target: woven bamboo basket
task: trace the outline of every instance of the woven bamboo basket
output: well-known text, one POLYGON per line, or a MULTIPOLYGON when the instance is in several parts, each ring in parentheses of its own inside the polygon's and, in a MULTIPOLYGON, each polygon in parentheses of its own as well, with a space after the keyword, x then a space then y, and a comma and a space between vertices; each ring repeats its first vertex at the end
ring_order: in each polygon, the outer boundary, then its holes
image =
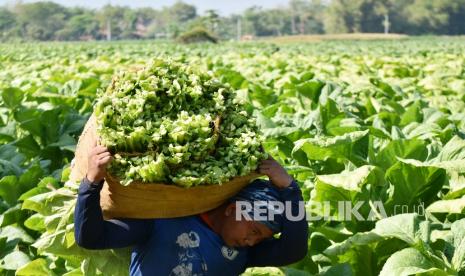
MULTIPOLYGON (((228 182, 218 185, 209 185, 186 188, 160 183, 142 183, 134 182, 127 186, 121 185, 116 177, 106 174, 104 185, 100 193, 100 203, 103 213, 105 219, 118 218, 169 218, 187 216, 201 213, 215 208, 226 202, 226 200, 234 195, 254 179, 261 175, 252 173, 246 176, 238 177, 232 179, 228 182)), ((98 137, 96 130, 96 119, 93 114, 86 124, 77 144, 74 161, 71 170, 70 179, 73 181, 79 181, 87 174, 88 159, 88 155, 98 137)))

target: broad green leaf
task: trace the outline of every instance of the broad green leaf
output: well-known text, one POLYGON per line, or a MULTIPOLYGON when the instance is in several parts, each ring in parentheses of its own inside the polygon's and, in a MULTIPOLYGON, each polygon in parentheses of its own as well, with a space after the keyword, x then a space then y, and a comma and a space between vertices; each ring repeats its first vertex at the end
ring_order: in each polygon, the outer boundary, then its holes
POLYGON ((39 231, 43 231, 46 229, 45 224, 44 216, 41 215, 36 213, 28 218, 28 219, 24 221, 24 225, 28 228, 32 230, 39 231))
POLYGON ((340 243, 334 244, 325 250, 324 253, 331 256, 336 256, 341 255, 345 253, 352 248, 359 245, 366 245, 380 241, 384 238, 377 234, 373 232, 360 232, 362 233, 357 233, 344 241, 340 243))
POLYGON ((39 163, 35 163, 20 176, 17 185, 19 186, 20 192, 21 194, 31 189, 36 186, 39 182, 40 178, 42 178, 44 174, 44 172, 41 167, 39 163))
POLYGON ((407 248, 393 254, 386 262, 383 267, 380 273, 380 276, 405 275, 416 275, 420 274, 427 275, 433 275, 437 276, 448 275, 445 271, 435 267, 436 266, 417 250, 413 248, 407 248))
POLYGON ((22 205, 22 209, 26 209, 31 210, 37 212, 41 214, 47 215, 49 214, 49 210, 48 209, 45 205, 46 205, 46 200, 50 197, 50 193, 41 193, 43 194, 38 194, 27 198, 22 205))
POLYGON ((373 254, 373 250, 369 246, 365 245, 360 245, 351 247, 348 251, 343 254, 338 256, 338 263, 348 263, 351 267, 354 274, 358 275, 377 276, 377 270, 373 260, 377 257, 373 254))
POLYGON ((18 276, 50 276, 57 275, 49 268, 49 264, 46 259, 40 258, 32 261, 17 269, 16 274, 18 276))
POLYGON ((414 245, 420 242, 425 239, 429 236, 428 227, 421 226, 429 223, 420 221, 417 214, 400 214, 394 216, 383 219, 377 222, 373 233, 386 238, 397 238, 404 241, 410 245, 414 245))
POLYGON ((454 136, 443 148, 439 153, 437 157, 427 162, 430 164, 446 169, 448 171, 454 171, 465 172, 465 140, 458 136, 454 136))
POLYGON ((261 113, 259 112, 254 112, 254 116, 255 115, 257 119, 256 118, 257 125, 261 127, 262 129, 266 129, 273 128, 277 127, 275 123, 272 120, 261 113))
POLYGON ((12 87, 10 87, 2 90, 2 98, 5 105, 11 109, 13 109, 20 105, 22 101, 24 96, 24 92, 18 88, 12 87))
POLYGON ((402 130, 406 137, 406 138, 411 139, 415 139, 413 138, 424 140, 432 140, 438 137, 443 131, 443 130, 439 125, 435 124, 430 124, 413 122, 404 127, 402 130))
POLYGON ((19 186, 17 177, 13 175, 9 176, 6 176, 1 179, 0 180, 0 197, 4 200, 9 204, 14 206, 18 199, 21 194, 20 186, 19 186))
POLYGON ((23 221, 26 216, 27 215, 25 211, 21 210, 21 208, 20 204, 18 204, 13 207, 9 208, 9 209, 2 213, 0 213, 0 227, 1 227, 23 221))
POLYGON ((424 161, 427 156, 427 150, 425 142, 417 139, 413 139, 411 140, 393 140, 378 153, 374 162, 379 166, 386 170, 396 163, 399 160, 396 158, 413 159, 424 161))
POLYGON ((439 200, 434 202, 426 208, 427 211, 433 213, 442 213, 457 214, 461 214, 465 212, 465 196, 461 197, 463 198, 456 199, 444 200, 439 200))
POLYGON ((17 168, 16 170, 19 172, 22 171, 20 167, 26 158, 25 157, 25 156, 17 152, 17 148, 11 144, 6 144, 1 146, 0 147, 0 159, 4 159, 4 162, 9 162, 17 168))
POLYGON ((1 267, 7 270, 17 270, 31 261, 29 256, 21 251, 13 251, 13 252, 5 256, 0 262, 0 267, 1 267))
POLYGON ((321 90, 325 84, 326 83, 316 80, 309 80, 309 81, 301 83, 300 84, 296 86, 296 91, 300 94, 310 99, 314 102, 317 102, 321 92, 321 90))
POLYGON ((27 234, 25 230, 16 225, 8 225, 8 226, 1 228, 0 229, 0 239, 3 238, 7 238, 7 243, 15 241, 19 241, 25 243, 32 243, 34 240, 27 234))
POLYGON ((341 188, 350 191, 361 192, 363 185, 368 183, 374 185, 382 185, 382 172, 379 171, 379 169, 373 166, 366 165, 356 169, 353 171, 344 171, 339 174, 327 175, 321 175, 317 176, 317 183, 320 182, 325 184, 330 185, 336 188, 341 188))
POLYGON ((258 267, 254 268, 250 268, 246 270, 247 271, 243 273, 242 276, 270 276, 274 275, 279 276, 284 276, 286 275, 283 271, 278 268, 272 267, 258 267))
POLYGON ((263 129, 262 132, 265 138, 266 137, 277 137, 286 136, 300 130, 296 127, 273 127, 275 128, 271 128, 263 129))
POLYGON ((80 268, 76 268, 76 269, 70 271, 62 275, 63 276, 83 276, 83 274, 80 268))
POLYGON ((345 133, 349 133, 357 131, 360 131, 362 128, 357 119, 353 118, 352 118, 338 117, 340 118, 335 118, 328 122, 326 126, 326 131, 327 129, 328 134, 337 136, 338 135, 344 135, 345 133))
POLYGON ((427 165, 421 162, 411 159, 399 159, 399 162, 392 166, 386 173, 386 178, 390 183, 390 197, 386 203, 387 206, 390 212, 395 212, 397 207, 403 205, 408 206, 409 210, 413 212, 413 207, 423 203, 426 206, 435 201, 439 190, 443 187, 447 180, 446 174, 445 170, 437 167, 427 165))
POLYGON ((18 140, 14 143, 18 148, 21 152, 30 157, 34 157, 38 155, 39 154, 41 149, 39 144, 37 142, 32 135, 28 135, 18 140))
POLYGON ((350 276, 354 275, 354 273, 351 268, 351 266, 347 263, 342 263, 329 267, 328 269, 324 269, 321 275, 328 276, 339 276, 343 275, 346 276, 350 276))
POLYGON ((404 126, 410 124, 408 123, 416 122, 421 123, 423 119, 422 109, 422 103, 419 101, 415 101, 412 105, 408 107, 404 114, 402 115, 400 123, 400 126, 404 126))
POLYGON ((462 271, 462 273, 465 269, 465 219, 461 219, 461 220, 454 222, 451 226, 451 231, 453 235, 454 241, 454 249, 455 251, 452 260, 452 265, 456 271, 462 271))
POLYGON ((353 161, 359 163, 363 163, 367 153, 367 142, 363 139, 368 134, 368 130, 364 131, 358 131, 334 137, 319 137, 302 139, 295 142, 295 145, 293 150, 293 154, 298 151, 301 150, 306 153, 309 160, 325 160, 329 158, 336 158, 353 161))
POLYGON ((100 80, 96 78, 88 78, 81 80, 81 84, 79 88, 79 90, 77 94, 79 95, 91 97, 95 96, 97 89, 100 88, 101 84, 100 80))
POLYGON ((57 141, 61 135, 60 134, 60 129, 59 114, 61 113, 61 109, 55 109, 51 110, 48 110, 43 112, 40 117, 43 126, 43 134, 45 138, 46 144, 44 145, 48 145, 53 143, 57 141))
MULTIPOLYGON (((379 168, 372 166, 364 166, 351 171, 345 171, 339 174, 327 175, 321 175, 317 176, 314 189, 311 194, 311 200, 307 206, 311 212, 320 216, 324 216, 329 214, 325 204, 328 203, 331 210, 330 215, 337 217, 338 219, 342 219, 340 211, 341 209, 340 205, 343 204, 351 203, 353 207, 360 203, 359 212, 363 219, 372 219, 375 214, 371 212, 369 201, 377 198, 371 198, 378 196, 375 194, 371 195, 366 189, 367 185, 372 189, 377 186, 384 186, 383 174, 379 168)), ((345 211, 346 206, 343 207, 345 211)))

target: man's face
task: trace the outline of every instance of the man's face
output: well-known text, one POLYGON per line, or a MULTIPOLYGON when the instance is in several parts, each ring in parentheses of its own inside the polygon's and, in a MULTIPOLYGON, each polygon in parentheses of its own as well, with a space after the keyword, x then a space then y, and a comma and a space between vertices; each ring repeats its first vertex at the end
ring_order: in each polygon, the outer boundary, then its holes
POLYGON ((237 221, 235 212, 236 212, 235 204, 231 203, 225 210, 225 219, 220 234, 224 241, 227 246, 232 247, 240 247, 253 246, 265 239, 272 237, 273 233, 268 227, 261 223, 256 221, 249 221, 242 217, 241 220, 237 221))

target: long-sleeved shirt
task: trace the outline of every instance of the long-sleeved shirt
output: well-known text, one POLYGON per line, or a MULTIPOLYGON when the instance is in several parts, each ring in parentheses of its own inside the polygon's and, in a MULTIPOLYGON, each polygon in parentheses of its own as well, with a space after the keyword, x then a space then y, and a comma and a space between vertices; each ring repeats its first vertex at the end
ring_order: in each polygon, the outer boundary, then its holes
MULTIPOLYGON (((238 248, 232 248, 227 246, 219 235, 212 230, 198 215, 167 219, 131 219, 127 218, 104 220, 100 203, 100 191, 103 185, 103 180, 99 183, 91 183, 84 177, 78 191, 78 197, 74 215, 75 235, 76 243, 83 248, 92 249, 106 249, 133 246, 129 271, 129 275, 240 275, 247 267, 264 266, 284 266, 295 262, 303 258, 307 254, 308 226, 305 216, 299 220, 289 220, 284 216, 280 238, 270 238, 252 247, 238 248)), ((299 202, 303 200, 300 189, 294 180, 289 187, 281 190, 281 200, 291 202, 291 212, 293 217, 297 216, 302 210, 299 202)))

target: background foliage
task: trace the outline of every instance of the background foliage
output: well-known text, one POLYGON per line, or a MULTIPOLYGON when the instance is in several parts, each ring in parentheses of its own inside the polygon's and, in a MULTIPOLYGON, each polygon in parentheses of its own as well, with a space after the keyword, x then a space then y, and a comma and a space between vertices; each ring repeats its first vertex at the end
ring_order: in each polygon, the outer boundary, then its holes
POLYGON ((0 8, 0 41, 25 40, 97 40, 106 39, 111 35, 111 39, 175 38, 180 34, 195 27, 203 27, 223 39, 236 39, 238 35, 237 27, 239 22, 241 29, 240 35, 263 36, 277 36, 303 34, 344 33, 382 33, 389 21, 389 32, 415 35, 424 34, 433 34, 454 35, 465 34, 465 0, 333 0, 329 1, 315 0, 290 0, 286 6, 266 9, 256 6, 249 7, 243 13, 220 16, 216 10, 209 10, 199 15, 195 6, 180 1, 171 6, 159 10, 151 8, 132 9, 128 7, 107 5, 97 10, 62 6, 53 2, 44 1, 32 3, 17 2, 0 8))
POLYGON ((231 43, 182 46, 170 43, 145 42, 0 44, 0 275, 125 275, 128 270, 128 250, 87 251, 75 245, 73 231, 73 214, 78 184, 68 181, 69 165, 73 157, 77 139, 92 110, 97 90, 105 88, 116 71, 138 64, 142 65, 153 57, 172 58, 215 73, 218 78, 231 84, 257 118, 261 129, 266 138, 265 148, 285 166, 301 185, 310 215, 324 215, 314 204, 329 201, 331 219, 310 221, 309 254, 301 262, 285 268, 258 268, 247 271, 248 275, 404 275, 409 274, 436 275, 464 275, 465 245, 465 66, 464 39, 424 38, 398 41, 378 41, 366 42, 348 41, 305 44, 231 43), (383 202, 387 218, 378 210, 373 220, 359 221, 352 215, 350 220, 341 220, 336 200, 367 203, 358 209, 365 219, 376 201, 383 202), (403 206, 402 213, 395 206, 403 206))

